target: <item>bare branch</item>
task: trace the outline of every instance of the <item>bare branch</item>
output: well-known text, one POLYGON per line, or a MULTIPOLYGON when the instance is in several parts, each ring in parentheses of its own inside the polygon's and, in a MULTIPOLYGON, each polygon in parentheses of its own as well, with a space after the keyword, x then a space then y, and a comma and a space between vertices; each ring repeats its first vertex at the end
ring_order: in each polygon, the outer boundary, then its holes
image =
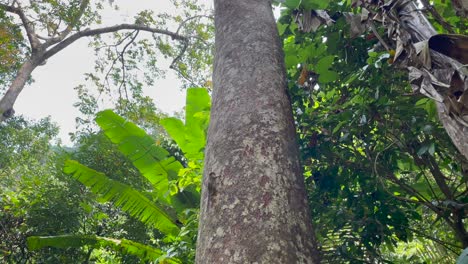
MULTIPOLYGON (((119 93, 120 101, 122 101, 122 87, 123 87, 127 101, 128 99, 128 92, 126 80, 127 70, 126 72, 125 57, 125 53, 127 49, 136 39, 139 33, 138 29, 134 35, 133 32, 130 34, 131 38, 129 42, 127 43, 119 54, 119 56, 121 64, 122 78, 120 84, 118 88, 119 93)), ((112 69, 109 69, 109 73, 110 71, 112 69)), ((107 79, 107 74, 106 77, 107 79)))
MULTIPOLYGON (((122 70, 125 71, 124 69, 124 64, 125 60, 123 56, 129 44, 133 42, 138 34, 139 31, 134 31, 126 36, 116 44, 108 46, 107 50, 110 50, 110 47, 114 47, 118 54, 119 55, 115 58, 114 58, 104 78, 105 81, 108 87, 110 87, 109 81, 109 76, 117 61, 118 60, 120 59, 122 64, 122 70), (123 43, 127 38, 131 38, 131 40, 126 44, 121 52, 118 52, 117 46, 123 43), (137 32, 137 35, 132 33, 137 32)), ((121 85, 120 84, 119 91, 120 92, 121 85)), ((122 78, 123 81, 125 77, 122 78)), ((124 71, 124 74, 125 76, 125 72, 124 71)))

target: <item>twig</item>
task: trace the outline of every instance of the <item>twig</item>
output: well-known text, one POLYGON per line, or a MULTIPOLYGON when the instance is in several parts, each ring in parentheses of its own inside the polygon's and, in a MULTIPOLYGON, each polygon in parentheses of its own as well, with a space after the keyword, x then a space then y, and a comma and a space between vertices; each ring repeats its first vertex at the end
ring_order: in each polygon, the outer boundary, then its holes
POLYGON ((66 29, 59 33, 58 37, 48 39, 44 44, 45 49, 46 48, 57 43, 61 41, 69 34, 79 21, 84 13, 86 9, 89 4, 89 0, 82 0, 80 4, 79 10, 78 14, 77 14, 66 28, 66 29))
POLYGON ((438 12, 429 2, 428 0, 421 0, 421 2, 424 6, 432 15, 435 20, 446 30, 450 33, 454 34, 455 32, 452 27, 438 12))
POLYGON ((459 245, 453 244, 449 242, 443 241, 439 239, 427 235, 415 229, 409 228, 407 228, 411 231, 420 236, 433 241, 441 245, 452 252, 456 254, 458 254, 457 252, 450 248, 451 247, 462 249, 459 245))
POLYGON ((0 7, 4 9, 8 12, 13 13, 19 16, 25 29, 32 51, 34 52, 40 48, 41 44, 34 30, 33 24, 26 16, 22 9, 21 5, 16 1, 14 1, 12 6, 0 3, 0 7), (16 2, 17 7, 13 6, 16 2))
MULTIPOLYGON (((123 56, 123 52, 125 51, 128 46, 128 43, 124 48, 122 52, 118 52, 120 54, 115 58, 114 58, 104 78, 104 79, 106 82, 108 87, 110 87, 110 85, 108 81, 108 78, 110 74, 112 69, 113 69, 115 64, 116 64, 117 60, 123 56)), ((109 53, 111 51, 110 47, 114 47, 117 51, 117 47, 121 44, 127 39, 133 36, 133 33, 138 31, 133 31, 133 32, 129 34, 120 40, 115 44, 108 46, 109 53)), ((133 40, 129 42, 129 43, 133 42, 133 40)))
POLYGON ((196 16, 190 17, 180 23, 179 26, 176 31, 176 34, 178 34, 181 28, 184 27, 187 22, 194 19, 201 18, 206 17, 204 18, 215 19, 211 16, 203 15, 198 15, 196 16))
POLYGON ((128 95, 126 81, 125 82, 126 76, 125 61, 125 57, 124 57, 126 49, 130 46, 129 45, 133 43, 137 37, 139 33, 138 29, 134 35, 133 35, 131 39, 124 47, 120 53, 121 62, 122 66, 121 65, 122 73, 122 79, 118 89, 119 89, 119 95, 121 100, 122 100, 121 91, 122 86, 123 86, 125 93, 127 101, 128 99, 128 95))
POLYGON ((369 20, 368 22, 371 29, 373 33, 384 47, 387 51, 390 51, 390 46, 385 42, 376 29, 376 28, 372 20, 369 20))

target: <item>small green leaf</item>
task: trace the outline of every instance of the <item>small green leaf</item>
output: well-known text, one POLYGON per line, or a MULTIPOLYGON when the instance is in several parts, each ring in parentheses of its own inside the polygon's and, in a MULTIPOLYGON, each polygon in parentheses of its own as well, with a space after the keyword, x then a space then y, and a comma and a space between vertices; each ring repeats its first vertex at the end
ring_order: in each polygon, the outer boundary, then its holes
POLYGON ((285 6, 289 8, 293 8, 291 9, 297 8, 301 1, 302 0, 286 0, 284 3, 285 6))
POLYGON ((414 104, 417 106, 425 105, 430 99, 428 98, 423 98, 419 100, 414 104))
POLYGON ((284 24, 278 23, 277 25, 279 34, 280 36, 284 34, 285 31, 289 25, 288 24, 284 24))
POLYGON ((297 67, 297 66, 299 62, 296 55, 286 55, 285 60, 286 68, 297 67))
POLYGON ((429 118, 434 120, 437 119, 437 107, 434 101, 432 100, 430 100, 426 103, 425 108, 425 109, 428 114, 429 118))
POLYGON ((420 156, 421 156, 428 151, 429 147, 430 146, 426 144, 424 145, 417 151, 417 155, 420 156))
POLYGON ((339 131, 344 124, 348 122, 349 121, 343 121, 345 122, 341 122, 333 129, 332 134, 334 134, 339 131))
POLYGON ((428 149, 428 153, 432 156, 434 156, 435 150, 435 144, 433 143, 431 143, 428 149))
POLYGON ((376 52, 368 52, 369 57, 377 57, 378 53, 376 52))
POLYGON ((172 195, 176 195, 179 191, 178 187, 176 183, 171 183, 170 186, 170 194, 172 195))

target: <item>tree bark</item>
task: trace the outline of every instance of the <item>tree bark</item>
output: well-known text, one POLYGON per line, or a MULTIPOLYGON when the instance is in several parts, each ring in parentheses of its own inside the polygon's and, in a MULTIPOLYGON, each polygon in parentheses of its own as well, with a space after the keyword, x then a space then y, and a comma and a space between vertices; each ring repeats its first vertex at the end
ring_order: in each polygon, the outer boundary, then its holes
POLYGON ((212 111, 207 143, 203 182, 202 199, 196 262, 201 263, 318 263, 318 258, 306 195, 304 181, 299 160, 299 151, 296 139, 291 107, 286 90, 286 78, 282 50, 269 0, 215 0, 215 10, 216 44, 213 80, 214 89, 212 111))
POLYGON ((13 113, 13 106, 19 94, 20 94, 29 78, 30 78, 31 74, 38 64, 35 60, 31 59, 26 61, 25 61, 18 71, 18 73, 14 80, 5 94, 0 101, 0 122, 5 120, 10 117, 13 113))

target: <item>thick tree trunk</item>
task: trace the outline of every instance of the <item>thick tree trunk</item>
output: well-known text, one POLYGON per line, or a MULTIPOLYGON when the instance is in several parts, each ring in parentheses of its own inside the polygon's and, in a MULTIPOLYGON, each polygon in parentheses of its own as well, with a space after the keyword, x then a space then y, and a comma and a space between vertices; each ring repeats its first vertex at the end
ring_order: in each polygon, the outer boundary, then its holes
POLYGON ((281 45, 279 39, 269 0, 215 0, 216 47, 213 82, 214 86, 212 111, 206 153, 199 232, 196 263, 318 263, 304 185, 304 181, 299 160, 299 154, 291 108, 286 91, 286 79, 281 45))

